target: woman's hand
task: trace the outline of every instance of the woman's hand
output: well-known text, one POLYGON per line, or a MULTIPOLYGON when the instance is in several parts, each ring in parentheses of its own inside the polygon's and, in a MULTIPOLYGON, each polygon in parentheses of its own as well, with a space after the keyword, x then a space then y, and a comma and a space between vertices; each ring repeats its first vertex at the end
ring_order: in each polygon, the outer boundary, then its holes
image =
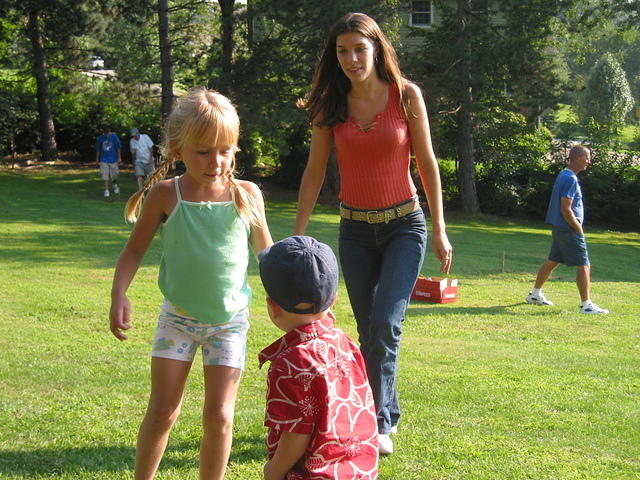
POLYGON ((437 257, 440 262, 440 271, 445 274, 449 273, 452 264, 453 254, 453 250, 446 233, 442 232, 443 233, 433 233, 432 248, 437 257))

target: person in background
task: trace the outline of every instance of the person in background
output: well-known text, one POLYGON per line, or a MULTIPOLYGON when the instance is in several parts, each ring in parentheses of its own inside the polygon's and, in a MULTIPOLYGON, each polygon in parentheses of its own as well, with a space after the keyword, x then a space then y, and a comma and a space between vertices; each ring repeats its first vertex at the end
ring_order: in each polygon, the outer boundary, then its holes
POLYGON ((150 137, 146 134, 141 134, 137 128, 131 128, 130 148, 138 189, 139 191, 143 188, 145 180, 153 173, 155 169, 153 148, 154 144, 150 137))
POLYGON ((559 173, 554 184, 546 216, 546 222, 552 224, 552 243, 548 258, 543 264, 538 272, 533 289, 525 299, 527 303, 546 306, 554 306, 553 302, 547 299, 542 291, 543 286, 557 266, 562 263, 568 266, 573 266, 577 268, 576 281, 581 300, 580 313, 589 314, 608 314, 609 311, 600 307, 591 301, 590 289, 591 285, 590 274, 590 262, 583 228, 584 218, 584 209, 582 192, 577 175, 588 168, 591 162, 591 153, 589 149, 579 144, 570 149, 567 167, 559 173))
POLYGON ((95 147, 96 153, 96 164, 99 166, 100 176, 104 183, 104 190, 103 194, 104 198, 109 198, 110 194, 109 187, 112 185, 114 195, 120 195, 120 190, 117 181, 119 171, 118 166, 121 161, 121 144, 118 135, 110 131, 110 126, 104 126, 101 133, 97 138, 95 147))

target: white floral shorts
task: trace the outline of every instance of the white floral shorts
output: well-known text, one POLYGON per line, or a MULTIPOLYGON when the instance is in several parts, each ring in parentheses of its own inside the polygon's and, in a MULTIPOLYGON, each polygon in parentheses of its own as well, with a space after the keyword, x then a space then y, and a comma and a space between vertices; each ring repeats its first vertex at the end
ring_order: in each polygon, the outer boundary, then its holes
POLYGON ((243 370, 245 363, 247 332, 249 328, 249 313, 247 309, 240 312, 230 321, 222 324, 206 324, 190 318, 182 316, 166 308, 166 303, 162 307, 159 317, 151 354, 152 356, 190 362, 194 359, 198 346, 202 347, 203 366, 213 365, 226 366, 243 370))

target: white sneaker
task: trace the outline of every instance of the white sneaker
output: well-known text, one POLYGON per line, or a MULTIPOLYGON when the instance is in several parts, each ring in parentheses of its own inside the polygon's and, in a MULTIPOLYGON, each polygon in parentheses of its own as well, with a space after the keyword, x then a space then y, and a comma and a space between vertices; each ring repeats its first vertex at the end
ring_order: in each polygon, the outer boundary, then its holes
POLYGON ((105 189, 103 194, 104 198, 108 198, 110 195, 110 193, 108 189, 105 189))
POLYGON ((119 195, 120 194, 120 190, 118 185, 116 184, 114 184, 113 187, 113 191, 115 195, 119 195))
POLYGON ((591 303, 588 304, 580 307, 580 313, 587 314, 610 314, 609 310, 601 308, 597 304, 591 303))
POLYGON ((394 434, 394 435, 398 433, 398 427, 397 425, 393 425, 390 430, 390 434, 394 434))
POLYGON ((393 442, 389 434, 378 434, 379 445, 378 449, 380 455, 387 455, 393 453, 393 442))
POLYGON ((541 305, 553 306, 555 304, 549 300, 541 293, 539 295, 535 296, 534 296, 531 291, 527 297, 526 297, 525 301, 530 304, 541 305))

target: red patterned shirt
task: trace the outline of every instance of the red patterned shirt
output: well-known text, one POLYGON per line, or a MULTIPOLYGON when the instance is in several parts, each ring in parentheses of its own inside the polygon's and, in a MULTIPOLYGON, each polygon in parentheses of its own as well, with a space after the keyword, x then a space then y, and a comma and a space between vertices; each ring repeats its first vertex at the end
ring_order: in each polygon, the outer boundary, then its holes
POLYGON ((376 479, 378 460, 377 424, 373 398, 368 382, 363 358, 357 345, 339 329, 334 327, 335 317, 330 313, 316 322, 296 328, 262 351, 259 356, 261 367, 267 360, 272 362, 269 371, 265 426, 269 427, 267 442, 270 459, 274 456, 282 432, 288 432, 311 435, 311 440, 304 455, 286 476, 286 480, 309 479, 376 479))

